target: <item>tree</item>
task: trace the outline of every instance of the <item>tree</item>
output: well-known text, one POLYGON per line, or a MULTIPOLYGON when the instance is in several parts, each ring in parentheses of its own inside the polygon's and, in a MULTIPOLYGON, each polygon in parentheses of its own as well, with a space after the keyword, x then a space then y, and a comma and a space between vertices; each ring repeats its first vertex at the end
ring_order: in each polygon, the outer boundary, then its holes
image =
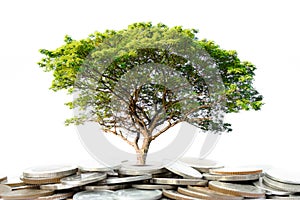
POLYGON ((239 59, 236 51, 222 49, 212 41, 204 39, 200 40, 196 37, 197 31, 193 29, 184 29, 180 26, 170 28, 163 24, 153 25, 149 23, 136 23, 121 31, 107 30, 103 33, 96 32, 85 39, 75 40, 69 36, 65 36, 65 44, 54 50, 39 50, 44 56, 38 64, 47 72, 53 72, 53 78, 51 89, 55 91, 64 90, 75 96, 73 101, 65 104, 71 109, 78 110, 73 118, 66 120, 66 124, 82 124, 89 121, 98 123, 104 132, 110 133, 120 137, 136 150, 138 164, 145 164, 147 155, 151 142, 172 127, 181 122, 188 122, 204 130, 219 131, 231 131, 231 125, 223 122, 223 113, 236 113, 242 110, 259 110, 262 105, 262 97, 253 86, 255 66, 249 62, 244 62, 239 59))

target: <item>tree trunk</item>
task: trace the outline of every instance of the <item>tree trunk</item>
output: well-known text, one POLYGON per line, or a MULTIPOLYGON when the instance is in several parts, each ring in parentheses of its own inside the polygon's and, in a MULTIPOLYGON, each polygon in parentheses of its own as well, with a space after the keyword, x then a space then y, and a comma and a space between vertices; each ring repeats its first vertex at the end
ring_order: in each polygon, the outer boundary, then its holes
POLYGON ((150 140, 147 138, 146 137, 143 141, 143 143, 142 147, 138 150, 136 150, 137 160, 137 165, 146 165, 146 161, 148 152, 150 145, 150 140))

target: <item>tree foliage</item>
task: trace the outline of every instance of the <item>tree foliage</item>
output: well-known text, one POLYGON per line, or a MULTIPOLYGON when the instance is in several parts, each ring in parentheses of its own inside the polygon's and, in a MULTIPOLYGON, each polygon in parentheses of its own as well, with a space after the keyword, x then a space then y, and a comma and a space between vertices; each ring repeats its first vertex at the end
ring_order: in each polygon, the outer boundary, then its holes
POLYGON ((184 46, 179 46, 179 49, 190 51, 210 65, 209 70, 221 77, 220 81, 215 84, 220 84, 224 87, 219 96, 224 103, 220 109, 226 113, 236 113, 242 110, 259 110, 262 105, 262 97, 253 86, 255 66, 249 62, 240 60, 236 51, 222 49, 212 41, 204 39, 200 40, 196 37, 197 31, 193 29, 184 29, 180 26, 170 28, 163 24, 153 25, 149 23, 136 23, 121 31, 107 30, 103 32, 96 32, 85 39, 75 40, 69 36, 65 36, 65 44, 54 50, 39 50, 45 57, 37 64, 46 71, 53 73, 53 80, 50 88, 55 91, 66 90, 70 95, 77 91, 77 95, 73 102, 65 103, 72 109, 78 109, 83 111, 73 118, 66 120, 66 124, 80 124, 90 121, 98 122, 103 130, 119 136, 134 148, 145 160, 151 141, 170 128, 183 121, 193 124, 204 130, 210 130, 217 124, 220 130, 231 131, 230 124, 217 121, 213 119, 214 114, 213 109, 215 101, 211 94, 208 78, 209 71, 203 71, 195 66, 190 57, 185 54, 176 53, 172 48, 178 44, 184 39, 184 46), (171 77, 172 85, 167 86, 161 82, 166 81, 166 77, 171 77), (143 140, 142 145, 138 145, 141 138, 143 140), (128 135, 134 136, 129 140, 128 135), (157 83, 152 80, 159 80, 157 83))

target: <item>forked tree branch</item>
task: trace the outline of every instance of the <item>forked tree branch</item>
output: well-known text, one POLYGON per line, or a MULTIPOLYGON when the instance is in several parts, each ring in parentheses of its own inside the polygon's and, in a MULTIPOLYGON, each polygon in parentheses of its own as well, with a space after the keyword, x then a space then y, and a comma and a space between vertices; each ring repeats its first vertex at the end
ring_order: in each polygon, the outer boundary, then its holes
POLYGON ((183 120, 179 120, 172 123, 171 124, 170 120, 168 120, 168 125, 161 130, 159 132, 152 136, 150 140, 152 141, 154 140, 169 129, 169 128, 173 127, 177 124, 181 122, 183 122, 183 120))
POLYGON ((135 141, 131 141, 126 138, 120 130, 118 134, 118 132, 114 130, 115 131, 108 129, 104 129, 104 132, 111 133, 114 135, 118 136, 119 137, 123 140, 128 144, 134 148, 135 150, 139 150, 138 143, 138 136, 133 140, 135 141))

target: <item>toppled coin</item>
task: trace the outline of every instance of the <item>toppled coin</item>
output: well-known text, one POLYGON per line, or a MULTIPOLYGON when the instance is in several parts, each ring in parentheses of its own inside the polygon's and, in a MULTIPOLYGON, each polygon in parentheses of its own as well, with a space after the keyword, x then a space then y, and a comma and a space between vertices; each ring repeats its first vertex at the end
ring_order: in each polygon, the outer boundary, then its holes
POLYGON ((176 162, 170 165, 166 166, 167 169, 172 172, 185 178, 202 178, 202 174, 198 171, 187 165, 182 163, 183 162, 176 162))
POLYGON ((218 162, 211 160, 206 159, 202 159, 191 157, 184 157, 179 160, 186 164, 196 169, 201 172, 206 173, 208 173, 210 169, 224 168, 224 165, 218 163, 218 162))

